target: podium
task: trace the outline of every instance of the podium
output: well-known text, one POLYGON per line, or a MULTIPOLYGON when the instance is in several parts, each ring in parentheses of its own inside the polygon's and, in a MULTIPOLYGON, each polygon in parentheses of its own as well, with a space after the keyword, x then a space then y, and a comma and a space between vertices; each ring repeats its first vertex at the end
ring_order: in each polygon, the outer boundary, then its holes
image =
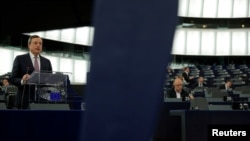
POLYGON ((56 72, 40 71, 35 71, 30 75, 30 79, 27 82, 28 85, 34 85, 35 87, 35 93, 34 102, 37 103, 46 103, 50 102, 59 103, 63 102, 67 103, 67 82, 68 74, 60 72, 56 72))

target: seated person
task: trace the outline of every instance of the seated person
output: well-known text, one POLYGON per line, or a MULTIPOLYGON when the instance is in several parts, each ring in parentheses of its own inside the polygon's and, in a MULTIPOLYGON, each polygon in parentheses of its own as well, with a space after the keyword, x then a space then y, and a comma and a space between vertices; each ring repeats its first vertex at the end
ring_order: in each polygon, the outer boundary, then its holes
POLYGON ((190 75, 190 71, 189 67, 184 67, 183 70, 182 75, 184 84, 186 84, 184 85, 190 89, 192 89, 192 87, 195 81, 195 77, 190 75))
POLYGON ((180 78, 176 78, 173 83, 173 87, 167 91, 167 97, 170 98, 182 98, 189 97, 189 99, 193 99, 194 97, 186 91, 183 89, 183 82, 180 78))
POLYGON ((6 79, 5 79, 2 81, 3 85, 4 86, 8 86, 9 85, 9 81, 6 79))
POLYGON ((8 86, 9 84, 8 78, 7 80, 6 78, 2 80, 0 84, 0 86, 8 86))
POLYGON ((175 78, 176 79, 181 79, 183 82, 183 86, 185 86, 187 84, 186 81, 185 81, 183 76, 179 74, 180 75, 176 75, 175 78))
POLYGON ((167 68, 167 72, 168 76, 173 77, 174 73, 174 71, 169 65, 167 68))
POLYGON ((202 88, 207 87, 206 83, 204 83, 204 78, 201 76, 200 76, 197 81, 193 86, 194 90, 196 88, 200 88, 201 87, 202 88))
POLYGON ((0 85, 1 90, 0 88, 0 94, 4 94, 6 90, 6 87, 9 86, 9 82, 8 79, 4 78, 5 79, 1 80, 0 85))
POLYGON ((191 82, 194 78, 194 76, 190 76, 190 71, 189 67, 185 67, 184 66, 182 75, 186 84, 187 82, 188 84, 191 83, 191 82))
POLYGON ((207 91, 207 86, 205 82, 204 84, 204 79, 201 75, 197 80, 196 83, 194 83, 192 91, 193 96, 196 97, 206 97, 207 91))
POLYGON ((219 84, 218 89, 222 90, 231 91, 235 88, 233 88, 233 84, 232 80, 228 79, 225 84, 220 85, 219 84))

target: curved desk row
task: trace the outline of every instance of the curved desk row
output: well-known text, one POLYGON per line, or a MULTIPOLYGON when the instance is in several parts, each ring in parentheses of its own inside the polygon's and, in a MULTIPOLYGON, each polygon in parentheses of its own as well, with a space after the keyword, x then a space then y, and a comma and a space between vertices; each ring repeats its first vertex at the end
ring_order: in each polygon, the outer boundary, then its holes
POLYGON ((208 141, 224 139, 228 139, 228 137, 224 138, 221 136, 212 136, 212 130, 215 129, 224 129, 220 131, 246 131, 246 136, 239 137, 235 136, 232 135, 233 138, 237 140, 238 139, 242 141, 249 141, 250 139, 250 111, 236 110, 224 110, 226 111, 220 110, 170 110, 170 115, 179 117, 181 118, 180 123, 181 121, 181 140, 184 141, 208 141))
MULTIPOLYGON (((183 101, 180 99, 172 98, 168 98, 170 99, 165 99, 165 102, 163 102, 161 112, 160 112, 155 131, 154 136, 155 139, 164 141, 171 140, 181 140, 182 133, 181 135, 182 128, 181 124, 182 124, 181 120, 181 116, 172 116, 169 111, 176 110, 182 110, 195 112, 199 110, 193 110, 195 111, 190 110, 190 102, 188 101, 183 101)), ((207 113, 215 111, 227 111, 232 114, 237 110, 232 110, 232 102, 228 101, 224 101, 223 98, 207 98, 207 101, 209 105, 209 109, 210 109, 207 113)))

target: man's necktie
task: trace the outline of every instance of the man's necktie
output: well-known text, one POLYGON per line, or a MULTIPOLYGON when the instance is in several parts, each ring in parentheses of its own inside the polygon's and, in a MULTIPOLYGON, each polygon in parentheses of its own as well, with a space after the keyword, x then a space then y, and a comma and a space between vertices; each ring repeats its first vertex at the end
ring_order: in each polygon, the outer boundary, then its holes
POLYGON ((34 60, 36 61, 34 61, 34 65, 35 71, 39 71, 39 66, 38 61, 36 56, 34 60))

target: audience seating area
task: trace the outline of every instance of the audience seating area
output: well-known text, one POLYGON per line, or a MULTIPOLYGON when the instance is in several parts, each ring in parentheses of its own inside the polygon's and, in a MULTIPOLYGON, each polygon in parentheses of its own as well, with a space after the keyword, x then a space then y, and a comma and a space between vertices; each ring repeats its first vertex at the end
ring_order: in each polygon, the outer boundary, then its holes
MULTIPOLYGON (((220 85, 225 84, 226 80, 230 79, 233 83, 233 93, 235 94, 239 94, 242 96, 250 97, 250 78, 249 80, 250 72, 250 64, 230 64, 228 65, 201 65, 197 66, 193 65, 188 66, 190 69, 190 76, 194 76, 195 78, 189 83, 193 83, 198 80, 196 79, 200 76, 204 77, 204 80, 207 87, 206 90, 206 97, 220 97, 225 95, 225 92, 223 92, 217 88, 220 85)), ((164 86, 164 95, 166 95, 167 90, 172 87, 172 83, 176 76, 178 75, 182 75, 183 69, 182 71, 182 67, 178 67, 180 68, 172 68, 172 73, 167 73, 166 76, 166 80, 164 86)), ((184 86, 190 90, 190 92, 195 90, 193 87, 189 85, 184 86)))

